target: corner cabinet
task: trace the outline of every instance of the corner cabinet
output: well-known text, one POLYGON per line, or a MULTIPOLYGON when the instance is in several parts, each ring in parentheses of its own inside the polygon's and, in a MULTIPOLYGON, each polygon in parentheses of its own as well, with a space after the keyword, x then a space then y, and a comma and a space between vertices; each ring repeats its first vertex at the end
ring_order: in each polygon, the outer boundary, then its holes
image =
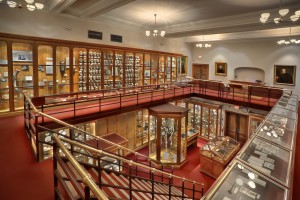
POLYGON ((221 119, 222 107, 221 105, 211 104, 194 100, 191 98, 186 100, 186 107, 189 108, 189 118, 188 135, 192 135, 196 134, 200 137, 204 139, 209 140, 214 138, 220 134, 220 125, 221 119))
POLYGON ((102 89, 107 89, 168 83, 177 81, 178 73, 177 67, 182 56, 178 54, 148 50, 105 45, 62 40, 23 36, 0 33, 0 112, 5 112, 23 109, 23 101, 22 92, 27 93, 31 97, 42 96, 75 92, 81 92, 96 91, 102 89))

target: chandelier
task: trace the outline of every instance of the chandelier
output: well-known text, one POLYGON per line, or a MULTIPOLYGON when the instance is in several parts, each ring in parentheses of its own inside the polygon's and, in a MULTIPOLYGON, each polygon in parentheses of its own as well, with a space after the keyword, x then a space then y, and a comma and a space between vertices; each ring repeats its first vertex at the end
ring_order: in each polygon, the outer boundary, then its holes
POLYGON ((160 33, 158 29, 157 31, 156 24, 156 18, 157 14, 154 14, 155 19, 155 23, 154 30, 153 31, 147 30, 146 31, 146 36, 151 36, 152 35, 154 37, 160 36, 163 37, 165 36, 165 31, 163 30, 160 31, 160 33))
MULTIPOLYGON (((278 24, 285 21, 290 21, 294 22, 298 21, 298 20, 300 16, 300 10, 294 11, 296 12, 289 17, 287 17, 288 12, 289 14, 289 9, 285 8, 282 7, 282 0, 281 1, 281 7, 279 11, 278 12, 280 16, 273 19, 274 23, 278 24)), ((270 16, 270 13, 262 13, 260 18, 260 22, 264 24, 267 22, 270 16)))
POLYGON ((196 44, 196 47, 201 48, 210 48, 212 45, 209 43, 205 43, 204 38, 204 34, 203 37, 203 41, 196 44))
POLYGON ((8 0, 6 1, 0 0, 0 3, 4 3, 4 4, 6 3, 9 7, 14 8, 25 8, 29 10, 29 11, 40 10, 44 8, 44 4, 39 2, 35 2, 35 0, 25 0, 21 1, 21 0, 17 2, 17 1, 8 0))
POLYGON ((281 40, 277 41, 277 44, 282 45, 287 45, 296 44, 300 44, 300 40, 295 39, 291 39, 291 28, 290 26, 289 39, 287 40, 281 40))

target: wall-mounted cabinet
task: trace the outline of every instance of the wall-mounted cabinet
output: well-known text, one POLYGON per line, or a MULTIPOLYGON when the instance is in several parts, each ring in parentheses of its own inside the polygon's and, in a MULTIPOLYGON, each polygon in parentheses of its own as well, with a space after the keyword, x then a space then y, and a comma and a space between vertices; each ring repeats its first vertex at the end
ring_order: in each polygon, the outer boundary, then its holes
POLYGON ((220 134, 220 124, 221 120, 222 106, 220 105, 206 103, 195 100, 192 98, 186 100, 186 107, 190 109, 189 114, 189 130, 188 134, 192 135, 196 133, 196 134, 199 133, 199 137, 209 140, 214 138, 220 134))
POLYGON ((136 112, 136 123, 135 146, 136 149, 143 146, 148 144, 148 128, 149 130, 148 121, 148 111, 145 109, 136 112))
POLYGON ((96 91, 102 89, 106 89, 126 87, 131 87, 154 84, 161 84, 166 82, 168 76, 170 81, 175 81, 176 74, 172 73, 176 67, 176 60, 180 59, 182 55, 160 52, 129 48, 77 42, 12 35, 0 34, 0 112, 19 110, 23 108, 23 101, 22 92, 26 93, 31 97, 75 92, 96 91), (170 68, 168 73, 166 69, 166 61, 168 57, 170 60, 170 68))

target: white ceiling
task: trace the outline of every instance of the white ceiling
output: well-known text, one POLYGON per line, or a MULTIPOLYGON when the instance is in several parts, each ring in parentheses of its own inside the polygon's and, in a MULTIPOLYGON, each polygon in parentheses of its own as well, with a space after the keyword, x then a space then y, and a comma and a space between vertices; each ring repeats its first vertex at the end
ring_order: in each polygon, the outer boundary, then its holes
MULTIPOLYGON (((101 21, 106 20, 110 20, 116 23, 125 23, 139 27, 142 32, 148 27, 154 27, 154 14, 157 14, 157 26, 166 30, 167 33, 166 38, 181 38, 188 42, 195 42, 201 40, 205 34, 205 40, 216 41, 220 40, 251 39, 277 37, 285 36, 289 35, 289 26, 293 26, 292 35, 300 35, 300 20, 295 23, 286 22, 277 25, 272 21, 264 25, 259 22, 260 14, 266 11, 271 13, 270 20, 279 16, 278 11, 280 7, 280 0, 52 0, 48 0, 46 9, 50 12, 61 15, 69 16, 82 19, 101 21)), ((283 0, 283 7, 291 8, 288 17, 295 11, 300 9, 300 0, 283 0)))

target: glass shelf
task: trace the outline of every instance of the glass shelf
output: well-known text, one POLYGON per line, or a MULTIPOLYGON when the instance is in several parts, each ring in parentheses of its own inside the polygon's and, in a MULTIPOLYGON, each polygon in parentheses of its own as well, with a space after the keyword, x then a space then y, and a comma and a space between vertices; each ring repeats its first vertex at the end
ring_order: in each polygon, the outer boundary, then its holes
POLYGON ((283 184, 288 185, 289 183, 289 172, 291 156, 290 152, 275 145, 271 143, 255 137, 254 138, 247 147, 241 154, 240 158, 254 168, 268 176, 271 176, 282 182, 283 184))

